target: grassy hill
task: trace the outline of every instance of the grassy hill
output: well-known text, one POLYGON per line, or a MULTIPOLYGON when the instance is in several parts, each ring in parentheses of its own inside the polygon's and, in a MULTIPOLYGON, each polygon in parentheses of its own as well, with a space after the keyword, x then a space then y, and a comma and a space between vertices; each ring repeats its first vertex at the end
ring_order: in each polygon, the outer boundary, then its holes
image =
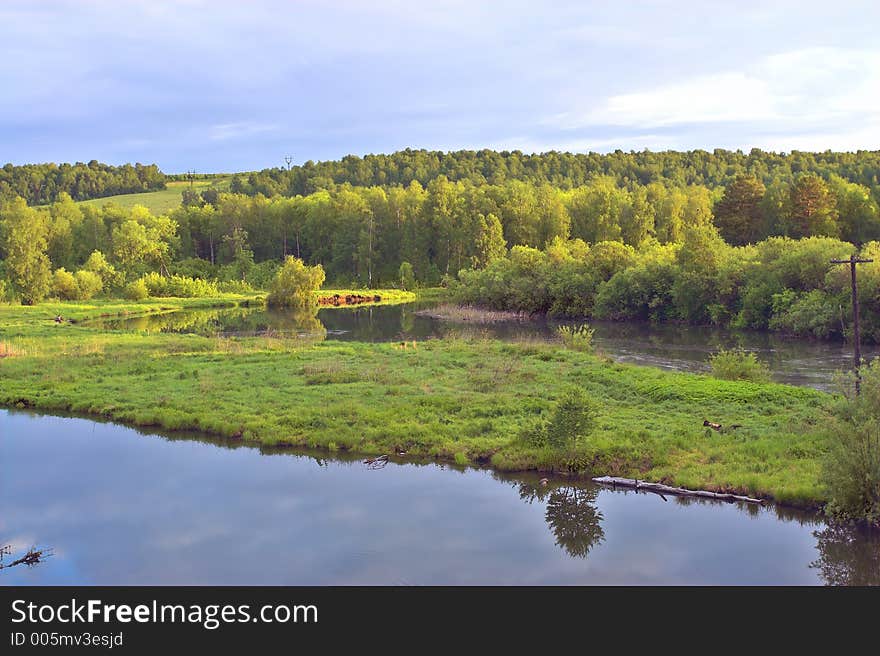
MULTIPOLYGON (((129 209, 135 205, 141 205, 148 208, 153 214, 162 214, 179 206, 181 202, 181 193, 191 185, 189 181, 169 181, 165 190, 149 192, 125 194, 81 201, 79 205, 90 205, 100 207, 110 202, 129 209)), ((206 180, 196 180, 192 182, 193 189, 198 192, 214 187, 221 191, 227 191, 231 176, 213 178, 206 180)))

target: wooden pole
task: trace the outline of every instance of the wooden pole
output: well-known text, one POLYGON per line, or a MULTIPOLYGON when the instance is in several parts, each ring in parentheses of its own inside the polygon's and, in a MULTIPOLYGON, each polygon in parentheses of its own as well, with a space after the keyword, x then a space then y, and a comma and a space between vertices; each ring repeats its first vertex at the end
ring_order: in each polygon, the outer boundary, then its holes
POLYGON ((831 260, 831 264, 849 264, 851 271, 851 285, 853 312, 853 325, 854 359, 855 385, 856 394, 860 395, 860 365, 861 361, 860 344, 860 323, 859 306, 857 286, 856 265, 860 263, 869 263, 874 261, 871 259, 858 258, 852 254, 848 260, 831 260))

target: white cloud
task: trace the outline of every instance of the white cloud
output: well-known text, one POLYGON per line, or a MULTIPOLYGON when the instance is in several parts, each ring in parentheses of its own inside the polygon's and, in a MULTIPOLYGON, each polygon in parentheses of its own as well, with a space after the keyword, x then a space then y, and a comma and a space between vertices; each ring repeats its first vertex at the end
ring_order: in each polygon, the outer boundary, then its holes
POLYGON ((831 48, 810 48, 769 56, 740 71, 726 71, 698 76, 656 87, 611 96, 592 109, 582 114, 564 113, 549 117, 545 122, 563 129, 574 129, 588 126, 609 125, 648 128, 713 123, 764 123, 766 127, 778 126, 787 129, 794 125, 809 130, 834 128, 831 122, 861 121, 875 112, 880 104, 880 51, 831 48))

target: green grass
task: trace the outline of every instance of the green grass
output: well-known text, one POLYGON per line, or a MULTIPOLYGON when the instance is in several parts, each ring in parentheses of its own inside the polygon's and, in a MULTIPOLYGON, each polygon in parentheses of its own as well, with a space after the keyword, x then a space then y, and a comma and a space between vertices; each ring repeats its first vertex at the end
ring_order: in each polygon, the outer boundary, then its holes
MULTIPOLYGON (((148 209, 154 214, 162 214, 178 207, 181 203, 181 193, 191 185, 188 181, 169 181, 164 190, 149 192, 125 194, 81 201, 77 204, 100 207, 110 202, 125 208, 129 209, 136 205, 142 205, 148 209)), ((229 186, 229 178, 218 177, 207 180, 194 180, 192 187, 197 193, 214 186, 221 191, 227 191, 229 186)))
POLYGON ((144 302, 51 303, 34 307, 0 306, 0 357, 0 404, 96 415, 135 425, 194 430, 267 444, 330 448, 366 454, 399 452, 471 463, 488 463, 501 470, 559 470, 561 460, 554 452, 528 447, 516 437, 523 426, 549 415, 557 401, 571 386, 580 387, 599 409, 594 432, 578 447, 577 460, 589 473, 631 476, 689 487, 740 492, 800 505, 815 505, 825 500, 818 476, 826 444, 821 432, 832 397, 819 391, 776 384, 718 380, 710 377, 621 364, 552 344, 449 339, 404 344, 335 342, 305 343, 295 339, 202 337, 194 335, 105 332, 79 324, 54 324, 54 314, 80 319, 91 315, 248 301, 233 295, 216 299, 166 299, 144 302), (743 426, 728 433, 703 428, 703 419, 743 426))

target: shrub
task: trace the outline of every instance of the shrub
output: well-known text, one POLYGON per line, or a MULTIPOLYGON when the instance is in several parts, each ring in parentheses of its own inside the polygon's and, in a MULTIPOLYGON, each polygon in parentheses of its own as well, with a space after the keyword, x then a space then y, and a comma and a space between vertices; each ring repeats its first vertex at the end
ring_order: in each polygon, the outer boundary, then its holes
POLYGON ((175 297, 192 298, 214 296, 219 293, 217 285, 211 281, 174 275, 166 277, 152 271, 141 278, 147 288, 149 296, 158 297, 175 297))
POLYGON ((823 479, 830 498, 825 512, 836 519, 864 521, 880 525, 880 420, 873 418, 859 424, 840 422, 831 433, 829 451, 823 464, 823 479))
POLYGON ((59 268, 54 272, 52 282, 52 292, 59 298, 65 300, 75 300, 79 298, 79 289, 74 275, 63 268, 59 268))
POLYGON ((597 414, 595 403, 579 388, 572 388, 565 392, 551 413, 549 420, 529 424, 520 431, 519 440, 531 448, 542 448, 547 447, 554 451, 573 450, 593 431, 597 414))
POLYGON ((89 300, 102 291, 103 287, 103 282, 100 276, 96 273, 86 270, 79 270, 74 275, 79 292, 78 298, 82 300, 89 300))
POLYGON ((593 431, 597 413, 595 404, 581 388, 572 388, 563 394, 553 411, 546 428, 548 446, 553 449, 573 449, 593 431))
POLYGON ((821 338, 827 338, 841 333, 840 318, 840 301, 830 294, 818 289, 802 294, 787 289, 781 293, 773 295, 773 315, 769 323, 769 328, 797 335, 821 338))
POLYGON ((95 250, 90 255, 86 262, 83 266, 83 270, 92 272, 96 274, 101 278, 103 290, 109 291, 122 285, 123 281, 123 274, 115 269, 106 259, 104 255, 101 251, 95 250))
POLYGON ((301 307, 310 305, 315 302, 315 293, 321 286, 326 278, 322 265, 312 266, 307 266, 298 258, 288 256, 284 264, 277 273, 270 287, 270 292, 267 298, 267 304, 271 306, 286 306, 301 307))
POLYGON ((143 279, 139 279, 125 286, 123 294, 126 299, 138 301, 146 299, 149 295, 148 289, 143 279))
POLYGON ((843 394, 835 410, 836 421, 829 433, 829 449, 823 464, 822 479, 828 493, 829 502, 825 510, 830 516, 842 520, 858 520, 880 525, 880 360, 876 360, 861 368, 861 394, 856 396, 853 373, 838 378, 838 383, 843 394))
POLYGON ((229 280, 219 282, 216 284, 218 292, 225 293, 249 293, 254 291, 254 289, 248 282, 241 280, 229 280))
POLYGON ((756 382, 767 382, 771 379, 769 367, 758 359, 754 353, 746 352, 741 349, 726 350, 722 349, 710 357, 709 364, 714 377, 727 380, 740 380, 756 382))
POLYGON ((170 264, 169 270, 172 275, 176 275, 193 278, 208 279, 216 277, 216 268, 210 261, 196 257, 181 260, 170 264))
POLYGON ((586 324, 582 324, 578 326, 561 326, 557 327, 556 332, 562 341, 566 348, 578 351, 589 353, 593 351, 593 341, 594 330, 586 324))

